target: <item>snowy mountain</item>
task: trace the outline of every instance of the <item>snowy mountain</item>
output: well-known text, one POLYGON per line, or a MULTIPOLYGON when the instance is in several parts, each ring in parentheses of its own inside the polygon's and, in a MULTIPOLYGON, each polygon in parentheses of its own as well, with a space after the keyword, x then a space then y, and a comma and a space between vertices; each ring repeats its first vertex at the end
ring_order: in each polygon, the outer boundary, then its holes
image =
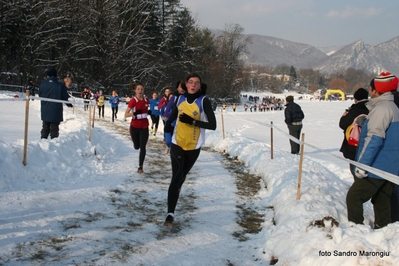
POLYGON ((374 46, 364 44, 364 42, 360 40, 344 47, 323 61, 318 64, 316 68, 324 72, 331 72, 339 69, 352 67, 353 68, 359 69, 363 68, 371 72, 377 73, 384 70, 399 74, 399 37, 395 38, 378 45, 374 46))
POLYGON ((350 67, 358 69, 366 69, 372 72, 380 72, 383 68, 378 62, 374 47, 369 45, 364 44, 364 42, 360 40, 344 47, 324 60, 317 64, 315 68, 324 72, 332 72, 337 71, 340 69, 345 69, 350 67))
POLYGON ((341 46, 335 46, 321 47, 317 47, 317 49, 318 49, 324 53, 329 56, 335 53, 342 48, 343 48, 342 44, 341 46))
POLYGON ((248 54, 245 59, 247 63, 251 63, 256 64, 274 67, 281 64, 291 65, 297 68, 314 68, 326 73, 330 73, 337 70, 346 68, 365 69, 375 73, 384 70, 394 73, 399 73, 399 36, 375 46, 369 45, 360 40, 342 47, 318 48, 307 44, 299 43, 267 36, 249 34, 244 36, 252 38, 252 43, 248 45, 248 54))
POLYGON ((376 56, 378 56, 378 62, 387 70, 389 70, 394 73, 398 75, 399 75, 399 36, 397 37, 392 39, 388 41, 375 46, 376 56))
POLYGON ((325 60, 328 56, 324 53, 316 48, 307 44, 297 43, 277 38, 252 34, 245 36, 251 38, 252 42, 248 46, 249 53, 246 58, 247 62, 261 65, 272 66, 276 66, 282 64, 292 65, 299 68, 313 67, 315 62, 319 62, 325 60))

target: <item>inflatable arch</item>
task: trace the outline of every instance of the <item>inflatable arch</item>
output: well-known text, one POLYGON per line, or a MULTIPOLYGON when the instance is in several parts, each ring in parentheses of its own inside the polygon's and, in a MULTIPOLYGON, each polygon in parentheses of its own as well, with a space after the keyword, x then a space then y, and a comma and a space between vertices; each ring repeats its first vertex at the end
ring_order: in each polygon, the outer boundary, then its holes
POLYGON ((339 93, 341 95, 342 101, 345 101, 345 93, 341 90, 328 90, 325 95, 325 100, 328 100, 328 96, 331 94, 339 93))

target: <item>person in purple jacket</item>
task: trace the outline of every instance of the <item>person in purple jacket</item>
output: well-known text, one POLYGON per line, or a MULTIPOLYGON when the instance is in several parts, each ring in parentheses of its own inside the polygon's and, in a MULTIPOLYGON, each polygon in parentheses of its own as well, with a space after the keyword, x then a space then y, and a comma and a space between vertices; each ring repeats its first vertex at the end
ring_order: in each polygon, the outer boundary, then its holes
MULTIPOLYGON (((175 105, 176 101, 180 95, 184 94, 186 91, 185 80, 179 80, 176 85, 176 92, 169 94, 170 98, 166 107, 164 110, 163 117, 164 121, 166 121, 172 113, 173 105, 175 105)), ((165 153, 166 155, 169 151, 171 144, 173 130, 170 132, 166 132, 164 133, 165 139, 166 148, 165 149, 165 153)), ((172 127, 174 127, 175 123, 172 123, 172 127)))

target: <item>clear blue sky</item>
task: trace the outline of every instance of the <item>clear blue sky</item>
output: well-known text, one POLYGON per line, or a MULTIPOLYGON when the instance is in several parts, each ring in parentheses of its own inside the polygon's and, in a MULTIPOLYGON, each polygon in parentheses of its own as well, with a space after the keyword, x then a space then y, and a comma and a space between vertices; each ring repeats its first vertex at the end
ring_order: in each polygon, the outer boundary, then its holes
POLYGON ((238 24, 245 29, 244 34, 257 34, 280 38, 291 41, 308 44, 318 47, 326 47, 338 45, 346 45, 362 39, 366 44, 374 45, 379 44, 399 36, 399 0, 382 1, 360 0, 180 0, 181 4, 189 9, 199 25, 214 29, 224 29, 227 24, 238 24))

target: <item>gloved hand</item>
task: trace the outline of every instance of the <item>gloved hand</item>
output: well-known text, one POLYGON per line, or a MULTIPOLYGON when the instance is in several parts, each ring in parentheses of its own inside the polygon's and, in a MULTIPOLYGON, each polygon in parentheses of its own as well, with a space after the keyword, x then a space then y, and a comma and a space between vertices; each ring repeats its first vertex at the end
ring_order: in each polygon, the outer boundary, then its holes
POLYGON ((164 132, 167 133, 171 133, 173 129, 173 128, 170 121, 167 121, 165 124, 164 128, 164 132))
POLYGON ((192 125, 194 125, 194 119, 188 115, 184 113, 180 115, 179 118, 180 122, 192 125))
POLYGON ((151 115, 152 113, 151 109, 150 111, 149 109, 147 112, 148 115, 151 115))
POLYGON ((67 107, 72 108, 73 106, 74 105, 67 103, 69 104, 66 104, 67 107))
POLYGON ((134 112, 133 115, 136 116, 139 114, 142 114, 142 110, 138 110, 134 112))
POLYGON ((362 179, 368 176, 368 173, 365 171, 356 167, 355 170, 355 176, 359 178, 360 179, 362 179))

